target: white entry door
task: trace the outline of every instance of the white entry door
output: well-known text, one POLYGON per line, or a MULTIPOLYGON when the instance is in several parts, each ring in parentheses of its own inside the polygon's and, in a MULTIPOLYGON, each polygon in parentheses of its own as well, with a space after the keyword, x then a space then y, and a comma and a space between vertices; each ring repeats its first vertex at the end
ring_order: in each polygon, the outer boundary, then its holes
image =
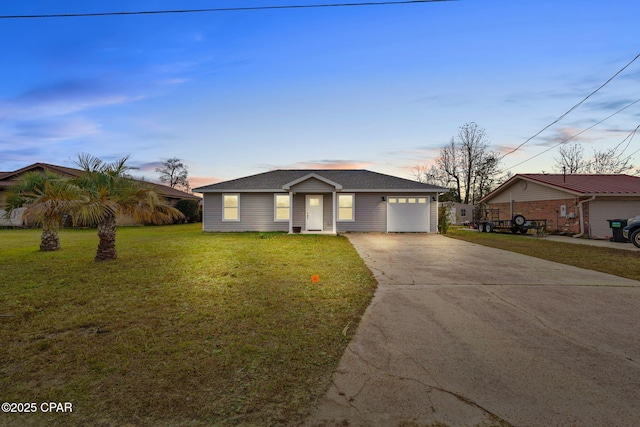
POLYGON ((306 195, 306 231, 321 231, 323 226, 323 195, 306 195))

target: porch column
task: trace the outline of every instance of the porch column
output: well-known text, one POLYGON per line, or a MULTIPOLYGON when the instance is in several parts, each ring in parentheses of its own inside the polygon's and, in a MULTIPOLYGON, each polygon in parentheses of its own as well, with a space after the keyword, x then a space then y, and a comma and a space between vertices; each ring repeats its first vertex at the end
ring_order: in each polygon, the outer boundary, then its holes
POLYGON ((289 191, 289 234, 292 234, 293 232, 293 224, 292 226, 293 218, 293 193, 289 191))
MULTIPOLYGON (((436 193, 436 197, 435 202, 436 208, 435 210, 436 214, 435 216, 436 220, 435 233, 439 233, 439 197, 441 193, 436 193)), ((429 215, 431 215, 431 212, 429 212, 429 215)), ((430 232, 431 232, 431 230, 427 231, 430 232)))
POLYGON ((333 234, 337 234, 337 220, 338 208, 336 204, 337 196, 336 197, 336 193, 335 189, 332 193, 332 205, 333 213, 332 215, 333 219, 332 223, 333 229, 333 234))

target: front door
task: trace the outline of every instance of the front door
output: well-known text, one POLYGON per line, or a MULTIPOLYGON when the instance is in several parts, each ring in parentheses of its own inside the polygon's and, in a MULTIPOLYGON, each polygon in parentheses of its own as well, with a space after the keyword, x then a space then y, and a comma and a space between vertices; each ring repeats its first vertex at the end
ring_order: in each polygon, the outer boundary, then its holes
POLYGON ((323 195, 306 195, 306 231, 321 231, 323 226, 323 195))

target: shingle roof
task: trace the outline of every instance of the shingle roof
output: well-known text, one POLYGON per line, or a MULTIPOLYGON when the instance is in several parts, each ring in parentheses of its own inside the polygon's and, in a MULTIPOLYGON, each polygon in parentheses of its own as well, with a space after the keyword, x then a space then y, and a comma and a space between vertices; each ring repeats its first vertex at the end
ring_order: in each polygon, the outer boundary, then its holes
MULTIPOLYGON (((0 180, 8 179, 9 178, 34 169, 46 169, 64 175, 75 177, 82 175, 82 171, 78 169, 44 163, 36 163, 12 172, 0 173, 0 180)), ((200 200, 202 198, 161 184, 149 182, 149 184, 153 185, 159 193, 168 198, 178 199, 183 198, 200 200)), ((7 187, 14 183, 10 181, 0 182, 0 189, 7 187)))
POLYGON ((516 174, 491 193, 479 201, 484 202, 498 194, 507 188, 514 182, 519 179, 539 183, 543 185, 549 186, 580 196, 613 196, 617 195, 624 196, 640 196, 640 177, 623 174, 516 174))
POLYGON ((242 191, 277 191, 282 190, 284 185, 311 174, 315 174, 341 185, 343 190, 407 190, 430 191, 448 191, 441 187, 366 170, 332 170, 296 169, 294 170, 276 170, 227 181, 201 187, 193 190, 197 192, 242 191))

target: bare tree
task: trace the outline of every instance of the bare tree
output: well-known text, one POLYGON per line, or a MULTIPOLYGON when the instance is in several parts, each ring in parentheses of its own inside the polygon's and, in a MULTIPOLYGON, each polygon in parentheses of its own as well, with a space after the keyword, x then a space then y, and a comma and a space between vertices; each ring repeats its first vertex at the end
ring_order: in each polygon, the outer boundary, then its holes
POLYGON ((617 153, 615 148, 607 150, 594 150, 593 160, 586 166, 589 173, 602 174, 617 174, 627 172, 634 168, 628 157, 623 159, 617 153))
POLYGON ((443 187, 448 187, 450 183, 447 177, 441 170, 437 168, 435 164, 432 164, 428 166, 424 164, 418 164, 412 168, 411 173, 415 180, 419 182, 435 185, 443 187))
POLYGON ((555 169, 559 172, 569 173, 570 174, 581 173, 585 171, 586 165, 583 155, 584 151, 581 145, 577 143, 571 143, 573 144, 563 145, 557 150, 560 157, 553 159, 556 161, 556 165, 555 169))
POLYGON ((474 203, 490 190, 499 168, 499 158, 497 154, 489 151, 489 145, 485 130, 473 122, 463 124, 459 129, 456 142, 458 147, 460 163, 460 172, 463 185, 460 194, 464 194, 463 203, 474 203))
POLYGON ((484 153, 476 165, 476 171, 474 179, 474 189, 472 197, 472 204, 476 204, 476 202, 493 190, 498 184, 498 179, 500 159, 497 153, 493 152, 484 153))
POLYGON ((429 167, 423 166, 414 167, 413 175, 420 181, 451 188, 451 193, 463 203, 474 203, 493 189, 496 184, 500 166, 500 158, 497 153, 490 151, 485 130, 472 122, 460 126, 457 138, 451 138, 450 142, 440 149, 439 155, 435 160, 435 164, 429 167))
POLYGON ((618 153, 617 147, 599 150, 594 149, 592 159, 584 159, 584 151, 581 145, 577 143, 568 145, 564 145, 559 148, 558 153, 560 157, 555 158, 557 171, 571 174, 582 173, 607 174, 616 174, 631 171, 634 167, 631 163, 629 157, 625 158, 621 158, 622 153, 618 153))
POLYGON ((424 164, 417 164, 411 169, 411 174, 416 181, 423 183, 431 183, 428 178, 429 174, 429 169, 430 167, 424 164))
POLYGON ((168 185, 169 187, 179 189, 188 192, 190 191, 190 186, 188 180, 188 167, 178 158, 175 157, 162 162, 162 166, 155 169, 160 175, 160 181, 168 185))
POLYGON ((449 188, 449 191, 440 195, 439 201, 447 201, 460 202, 460 198, 456 188, 451 188, 451 179, 434 164, 428 166, 417 164, 412 170, 412 174, 415 180, 424 183, 435 185, 442 187, 449 188))
POLYGON ((460 156, 460 151, 458 146, 452 137, 449 144, 441 148, 439 157, 436 160, 437 167, 446 178, 448 183, 453 183, 457 194, 461 194, 461 185, 462 173, 461 168, 462 164, 460 156))

